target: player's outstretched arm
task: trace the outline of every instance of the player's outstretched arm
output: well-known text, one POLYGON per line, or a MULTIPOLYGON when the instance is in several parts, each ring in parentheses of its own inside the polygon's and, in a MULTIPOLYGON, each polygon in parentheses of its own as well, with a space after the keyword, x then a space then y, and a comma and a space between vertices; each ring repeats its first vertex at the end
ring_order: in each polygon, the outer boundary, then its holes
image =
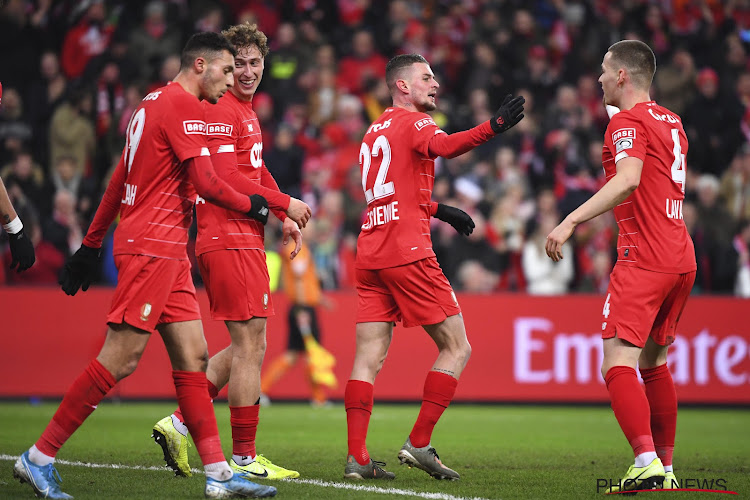
POLYGON ((198 156, 184 161, 187 173, 198 194, 208 201, 224 208, 244 213, 250 217, 260 221, 263 225, 267 222, 269 213, 268 202, 264 197, 258 194, 247 196, 240 193, 217 175, 209 156, 198 156))
POLYGON ((505 99, 503 103, 490 120, 468 130, 451 134, 439 133, 431 138, 428 147, 428 152, 431 157, 453 158, 465 153, 486 142, 498 134, 506 131, 522 120, 525 100, 522 96, 513 97, 509 94, 505 99))
POLYGON ((23 225, 15 210, 2 180, 0 178, 0 218, 4 228, 8 234, 12 260, 10 266, 11 270, 17 267, 17 272, 21 272, 30 268, 35 263, 35 252, 33 244, 28 235, 26 235, 23 229, 23 225))
POLYGON ((475 223, 469 215, 462 210, 448 205, 432 202, 431 215, 440 220, 449 224, 460 234, 468 236, 472 233, 475 227, 475 223))
POLYGON ((643 161, 634 157, 626 157, 617 162, 617 173, 594 195, 566 217, 547 237, 545 248, 547 254, 555 263, 563 258, 562 249, 563 244, 569 239, 577 225, 587 221, 613 208, 623 201, 638 187, 643 166, 643 161))

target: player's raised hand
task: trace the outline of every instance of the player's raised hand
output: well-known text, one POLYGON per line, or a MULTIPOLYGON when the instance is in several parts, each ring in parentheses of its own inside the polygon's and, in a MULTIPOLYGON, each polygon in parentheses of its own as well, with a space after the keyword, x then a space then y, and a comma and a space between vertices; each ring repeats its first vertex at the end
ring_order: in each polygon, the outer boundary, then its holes
POLYGON ((25 234, 23 228, 18 233, 12 234, 8 234, 10 250, 12 258, 10 268, 13 269, 17 267, 17 272, 19 273, 28 269, 35 263, 35 250, 32 242, 29 236, 25 234))
POLYGON ((471 217, 464 211, 455 207, 443 204, 438 204, 437 210, 435 214, 436 218, 449 224, 460 234, 468 236, 472 233, 475 226, 475 224, 471 217))
POLYGON ((503 133, 517 124, 524 117, 523 113, 525 100, 524 96, 518 96, 514 97, 509 93, 490 121, 490 125, 495 134, 503 133))
POLYGON ((97 274, 101 249, 92 248, 82 244, 75 254, 70 257, 61 271, 58 281, 65 293, 72 296, 76 294, 79 288, 86 291, 97 274))
POLYGON ((545 247, 545 248, 547 254, 555 263, 563 259, 562 246, 570 237, 576 226, 566 219, 557 226, 550 233, 547 237, 545 247))
POLYGON ((300 228, 304 228, 311 217, 311 209, 307 204, 296 198, 292 197, 288 208, 286 211, 287 216, 297 223, 300 228))
POLYGON ((283 239, 282 240, 283 245, 288 245, 290 238, 295 242, 295 247, 290 255, 290 259, 293 260, 301 250, 302 246, 302 234, 297 223, 288 217, 284 220, 282 228, 283 239))

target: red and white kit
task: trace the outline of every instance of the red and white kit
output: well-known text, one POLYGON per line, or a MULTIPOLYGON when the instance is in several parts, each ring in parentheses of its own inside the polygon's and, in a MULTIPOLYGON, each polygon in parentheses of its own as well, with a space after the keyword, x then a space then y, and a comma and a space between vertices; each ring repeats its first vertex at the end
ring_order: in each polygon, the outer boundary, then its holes
POLYGON ((209 155, 205 134, 205 124, 201 102, 176 83, 161 88, 147 95, 131 117, 126 134, 126 145, 101 205, 84 241, 87 246, 99 248, 111 221, 119 209, 120 220, 114 235, 114 253, 118 271, 118 284, 107 320, 113 323, 124 322, 152 332, 158 323, 199 319, 200 315, 186 250, 196 191, 182 163, 190 158, 209 155), (111 198, 121 192, 119 203, 111 198))
POLYGON ((694 281, 696 266, 694 247, 683 220, 682 211, 686 173, 687 138, 679 116, 653 102, 644 102, 613 116, 606 131, 602 160, 607 180, 616 175, 616 162, 627 157, 635 157, 644 161, 639 187, 625 200, 613 209, 619 229, 617 249, 618 259, 613 271, 603 314, 603 338, 619 337, 642 347, 650 334, 660 345, 667 345, 673 341, 675 328, 694 281))
MULTIPOLYGON (((264 248, 264 226, 258 221, 247 216, 198 199, 196 207, 198 222, 198 232, 196 247, 200 269, 209 295, 212 318, 218 320, 246 320, 254 316, 265 317, 273 314, 264 248)), ((282 220, 286 217, 284 211, 289 207, 290 197, 281 192, 262 159, 263 146, 260 125, 250 101, 242 101, 228 91, 216 105, 204 104, 208 145, 217 175, 243 193, 258 192, 260 185, 268 189, 262 192, 275 214, 282 220)))
POLYGON ((357 322, 403 320, 405 327, 438 323, 448 316, 458 314, 460 310, 450 285, 440 269, 433 250, 428 223, 433 211, 431 197, 434 181, 434 159, 438 154, 430 154, 430 142, 437 134, 444 134, 429 115, 391 106, 368 129, 362 142, 359 158, 367 206, 367 215, 358 238, 356 264, 358 294, 359 298, 357 322))

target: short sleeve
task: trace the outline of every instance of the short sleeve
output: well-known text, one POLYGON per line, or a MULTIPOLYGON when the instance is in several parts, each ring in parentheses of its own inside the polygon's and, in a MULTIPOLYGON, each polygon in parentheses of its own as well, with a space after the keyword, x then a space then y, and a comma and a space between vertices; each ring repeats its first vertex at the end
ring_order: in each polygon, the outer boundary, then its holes
POLYGON ((429 141, 437 134, 446 133, 438 127, 433 118, 426 114, 418 112, 412 120, 413 122, 411 130, 412 134, 412 148, 425 158, 429 158, 429 141))
POLYGON ((221 99, 218 104, 213 105, 209 104, 205 104, 206 138, 208 145, 210 154, 214 154, 228 152, 235 152, 235 146, 239 137, 239 132, 237 124, 236 113, 231 106, 223 105, 221 99))
POLYGON ((646 155, 646 151, 649 141, 648 135, 641 121, 633 113, 625 112, 620 112, 613 116, 608 127, 608 131, 611 141, 610 152, 614 158, 615 164, 620 160, 626 157, 635 157, 645 161, 646 155))
POLYGON ((206 123, 204 119, 204 112, 200 102, 194 97, 186 93, 184 95, 176 94, 167 104, 172 108, 164 116, 163 130, 169 143, 180 162, 199 156, 209 156, 206 138, 206 123))

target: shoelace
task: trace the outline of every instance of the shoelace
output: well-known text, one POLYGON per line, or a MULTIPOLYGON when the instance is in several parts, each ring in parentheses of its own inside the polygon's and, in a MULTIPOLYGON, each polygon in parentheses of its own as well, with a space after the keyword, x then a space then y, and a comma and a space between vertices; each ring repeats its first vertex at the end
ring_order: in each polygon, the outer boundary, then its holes
POLYGON ((387 464, 385 462, 381 461, 372 460, 373 466, 378 468, 382 470, 382 467, 385 467, 387 464))
POLYGON ((49 463, 47 470, 45 471, 45 475, 48 482, 54 489, 58 484, 63 482, 59 473, 53 465, 49 463))

